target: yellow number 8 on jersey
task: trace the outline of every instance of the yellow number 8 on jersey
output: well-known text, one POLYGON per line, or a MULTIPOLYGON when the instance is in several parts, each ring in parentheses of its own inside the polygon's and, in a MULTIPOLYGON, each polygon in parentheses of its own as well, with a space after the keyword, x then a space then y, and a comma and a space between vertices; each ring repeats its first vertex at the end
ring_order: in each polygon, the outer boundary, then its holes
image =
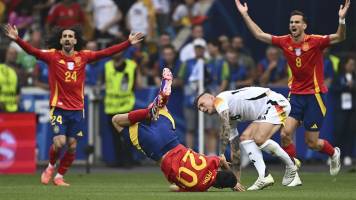
POLYGON ((298 68, 302 66, 302 61, 300 57, 297 57, 295 61, 296 63, 296 67, 298 67, 298 68))

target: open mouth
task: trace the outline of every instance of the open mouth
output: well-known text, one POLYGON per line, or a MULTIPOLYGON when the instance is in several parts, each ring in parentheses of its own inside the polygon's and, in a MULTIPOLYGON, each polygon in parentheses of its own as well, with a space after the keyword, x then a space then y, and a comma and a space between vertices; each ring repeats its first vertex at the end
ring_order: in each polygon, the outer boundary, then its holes
POLYGON ((292 28, 291 30, 293 34, 294 33, 297 32, 297 28, 293 27, 292 28))

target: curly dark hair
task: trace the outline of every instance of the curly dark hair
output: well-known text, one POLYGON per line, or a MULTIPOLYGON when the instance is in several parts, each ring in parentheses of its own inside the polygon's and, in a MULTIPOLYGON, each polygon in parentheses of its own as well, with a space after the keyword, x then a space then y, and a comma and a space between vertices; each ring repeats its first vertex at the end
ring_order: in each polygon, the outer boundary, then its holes
POLYGON ((77 51, 78 51, 82 50, 85 44, 85 41, 82 36, 82 32, 80 27, 78 26, 73 26, 75 27, 65 28, 55 27, 46 42, 48 48, 51 49, 53 48, 57 50, 61 50, 62 49, 62 45, 60 44, 60 40, 62 36, 63 31, 66 30, 70 30, 74 32, 75 33, 75 37, 77 41, 76 45, 74 46, 74 50, 77 51))

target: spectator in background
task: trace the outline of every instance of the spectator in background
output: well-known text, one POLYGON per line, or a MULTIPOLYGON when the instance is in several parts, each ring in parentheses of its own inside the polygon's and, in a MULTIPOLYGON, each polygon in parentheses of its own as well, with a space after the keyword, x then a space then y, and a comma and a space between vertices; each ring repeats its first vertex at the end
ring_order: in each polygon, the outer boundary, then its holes
POLYGON ((166 32, 170 24, 170 0, 152 0, 155 11, 157 23, 157 28, 159 35, 166 32))
POLYGON ((141 84, 144 88, 151 85, 155 85, 154 78, 155 77, 157 73, 154 69, 154 67, 149 65, 149 55, 146 50, 144 45, 145 45, 143 41, 142 43, 136 44, 128 48, 128 50, 124 52, 124 57, 132 60, 136 62, 138 70, 138 73, 142 74, 141 84))
MULTIPOLYGON (((178 74, 181 64, 180 60, 178 58, 177 53, 173 45, 169 44, 165 46, 164 46, 161 52, 160 58, 155 64, 155 69, 157 69, 158 73, 156 73, 155 80, 156 86, 160 86, 161 82, 161 78, 159 74, 162 74, 164 68, 169 68, 171 71, 174 78, 176 78, 178 75, 178 74)), ((177 80, 173 79, 173 82, 172 87, 175 87, 176 85, 176 81, 177 80)))
POLYGON ((153 35, 152 29, 156 28, 155 27, 155 26, 152 22, 152 15, 149 6, 150 6, 149 2, 147 2, 144 0, 139 0, 131 6, 127 14, 127 28, 132 32, 142 32, 146 37, 146 39, 152 39, 153 35))
POLYGON ((130 149, 128 145, 124 140, 122 134, 118 134, 115 128, 112 123, 112 118, 115 114, 122 113, 126 113, 134 109, 135 101, 135 97, 134 90, 140 83, 139 73, 138 72, 136 63, 132 60, 125 58, 122 53, 118 53, 113 55, 111 60, 105 63, 105 95, 104 100, 105 112, 108 117, 108 124, 111 128, 113 139, 113 143, 115 150, 117 163, 115 165, 126 167, 133 165, 133 159, 131 155, 130 149))
POLYGON ((19 96, 20 90, 19 84, 18 81, 19 78, 15 70, 16 64, 16 59, 17 53, 15 48, 9 47, 6 52, 5 61, 3 64, 0 64, 0 111, 7 112, 14 112, 18 111, 19 96))
POLYGON ((225 54, 231 47, 230 40, 226 35, 222 35, 218 37, 218 41, 219 41, 222 54, 225 54))
MULTIPOLYGON (((181 62, 184 62, 188 60, 196 57, 195 54, 195 48, 193 44, 193 41, 198 38, 203 39, 204 35, 204 30, 202 26, 201 25, 197 25, 192 27, 192 36, 191 41, 181 48, 179 57, 180 57, 181 62)), ((206 52, 204 56, 206 59, 208 56, 208 52, 206 52)))
POLYGON ((5 15, 6 6, 4 2, 2 1, 0 1, 0 23, 2 23, 5 15))
MULTIPOLYGON (((50 9, 56 2, 56 0, 37 0, 33 8, 35 13, 39 16, 39 24, 41 24, 41 25, 46 23, 46 19, 48 15, 50 9)), ((43 28, 42 31, 44 31, 43 28)))
POLYGON ((36 88, 37 87, 41 88, 45 90, 49 90, 48 79, 48 73, 49 75, 48 67, 46 63, 40 60, 38 60, 35 66, 35 68, 33 72, 33 84, 36 88))
POLYGON ((21 1, 12 12, 9 13, 9 16, 8 23, 13 25, 17 27, 19 34, 20 37, 23 37, 26 32, 30 27, 33 21, 32 10, 32 2, 30 1, 21 1))
POLYGON ((192 24, 191 19, 199 15, 199 8, 197 4, 196 5, 195 0, 185 0, 185 3, 181 3, 181 4, 177 6, 173 13, 172 18, 173 25, 176 29, 176 32, 178 32, 180 28, 185 27, 190 27, 192 24))
POLYGON ((266 57, 259 62, 257 69, 258 74, 257 75, 259 83, 262 87, 269 86, 286 87, 288 83, 288 77, 287 64, 285 60, 281 55, 279 49, 273 46, 269 46, 266 50, 266 57))
MULTIPOLYGON (((183 111, 186 124, 186 136, 185 140, 187 148, 194 148, 194 142, 195 132, 197 125, 197 111, 194 106, 194 100, 198 93, 198 84, 200 77, 201 70, 204 70, 206 63, 204 56, 206 45, 206 41, 200 38, 196 38, 193 42, 195 53, 195 57, 184 62, 182 64, 179 70, 177 81, 177 85, 183 87, 183 92, 184 98, 183 103, 184 109, 183 111)), ((207 75, 203 78, 207 79, 207 75)))
POLYGON ((51 32, 50 31, 53 26, 57 26, 61 28, 67 28, 84 24, 85 20, 85 16, 83 11, 79 3, 77 3, 73 0, 62 0, 62 1, 53 5, 48 14, 46 24, 46 28, 47 32, 51 32))
MULTIPOLYGON (((110 58, 108 57, 99 60, 95 62, 89 63, 86 65, 86 69, 85 70, 86 76, 85 83, 89 86, 93 86, 100 85, 100 78, 101 78, 103 74, 105 69, 104 68, 106 62, 110 60, 110 58)), ((96 51, 98 50, 98 46, 96 41, 89 41, 88 43, 87 41, 86 48, 87 50, 96 51)))
POLYGON ((335 97, 335 119, 335 144, 341 147, 344 164, 346 166, 352 166, 352 155, 355 144, 356 127, 354 123, 356 122, 356 64, 355 59, 348 57, 350 58, 345 59, 343 63, 340 63, 340 69, 338 74, 334 80, 332 86, 331 90, 335 97))
POLYGON ((238 62, 239 58, 239 54, 233 49, 229 49, 226 53, 226 59, 228 63, 230 72, 230 77, 229 90, 232 90, 244 87, 251 86, 254 84, 254 80, 255 78, 253 69, 249 68, 245 65, 238 62))
POLYGON ((243 38, 240 36, 236 36, 232 38, 231 43, 232 48, 239 54, 239 63, 242 64, 251 69, 255 69, 256 65, 254 60, 251 56, 251 54, 249 50, 245 47, 243 38))
POLYGON ((114 2, 113 0, 91 0, 91 7, 93 15, 93 19, 95 28, 95 38, 106 38, 113 39, 122 37, 122 33, 119 24, 123 17, 123 16, 120 10, 114 2))
POLYGON ((330 54, 330 48, 327 48, 323 50, 323 54, 324 70, 324 84, 328 87, 330 87, 334 77, 338 70, 339 58, 335 56, 330 54))
MULTIPOLYGON (((228 88, 229 82, 229 66, 225 59, 224 59, 220 53, 219 45, 219 41, 209 41, 207 47, 210 57, 210 58, 207 62, 206 66, 206 70, 210 77, 210 81, 207 85, 205 89, 215 96, 228 88)), ((206 139, 205 141, 206 147, 206 151, 207 155, 217 155, 217 144, 219 134, 220 126, 218 115, 212 115, 204 114, 206 139)))

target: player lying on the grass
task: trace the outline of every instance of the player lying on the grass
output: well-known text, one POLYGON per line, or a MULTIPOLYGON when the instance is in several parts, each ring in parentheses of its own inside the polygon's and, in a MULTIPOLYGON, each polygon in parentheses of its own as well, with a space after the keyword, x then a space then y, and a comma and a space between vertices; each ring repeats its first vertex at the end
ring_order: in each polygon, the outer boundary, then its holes
POLYGON ((146 156, 160 163, 161 169, 168 181, 175 184, 179 187, 179 191, 207 191, 210 187, 223 188, 233 188, 238 185, 237 190, 244 191, 243 185, 238 184, 235 175, 229 170, 218 171, 219 167, 228 169, 229 167, 224 156, 206 156, 195 152, 179 143, 175 127, 175 122, 173 118, 169 113, 165 105, 169 96, 172 77, 170 71, 167 76, 164 72, 161 90, 159 97, 155 99, 155 103, 148 108, 144 109, 136 110, 123 114, 118 114, 113 117, 112 121, 117 130, 139 150, 145 153, 146 156), (155 120, 150 119, 155 118, 155 120))
MULTIPOLYGON (((281 159, 287 167, 283 179, 282 184, 286 186, 296 186, 302 184, 297 171, 297 167, 295 163, 281 147, 278 143, 270 139, 274 133, 278 131, 284 123, 290 111, 290 105, 288 101, 284 96, 273 91, 268 88, 256 87, 246 87, 237 90, 229 91, 225 91, 217 95, 216 97, 209 93, 204 93, 196 98, 196 104, 198 109, 203 112, 210 114, 218 113, 222 123, 222 130, 220 136, 221 145, 220 146, 220 155, 224 154, 229 138, 239 138, 237 133, 232 126, 234 122, 251 121, 253 122, 245 129, 240 137, 240 145, 246 152, 250 160, 254 165, 257 171, 259 176, 256 182, 247 190, 259 190, 271 185, 274 183, 273 177, 268 172, 263 159, 262 150, 281 159)), ((233 156, 234 155, 232 163, 240 161, 240 154, 235 152, 240 150, 238 144, 231 143, 233 156)), ((239 169, 233 166, 233 171, 238 171, 239 169)))

